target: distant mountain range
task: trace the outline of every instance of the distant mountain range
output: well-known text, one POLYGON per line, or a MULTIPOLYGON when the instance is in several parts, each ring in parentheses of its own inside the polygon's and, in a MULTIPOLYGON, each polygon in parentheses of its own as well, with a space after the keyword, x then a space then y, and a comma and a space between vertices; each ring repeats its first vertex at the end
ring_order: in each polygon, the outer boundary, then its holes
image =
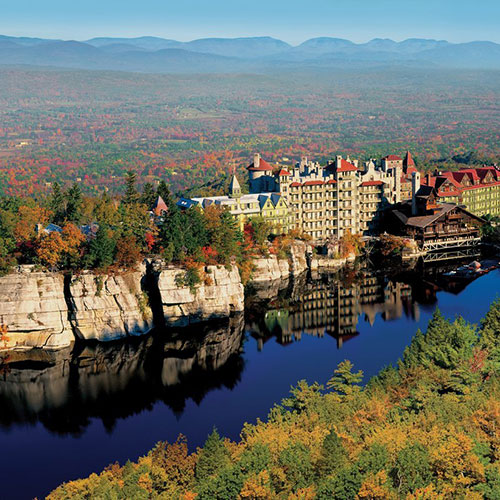
POLYGON ((0 35, 0 65, 23 65, 162 73, 255 72, 294 68, 299 66, 312 68, 361 67, 376 65, 405 65, 425 67, 500 69, 500 45, 492 42, 482 41, 454 44, 443 40, 409 39, 399 42, 388 39, 374 39, 366 43, 357 44, 345 39, 325 37, 310 39, 297 46, 292 46, 285 42, 271 37, 230 38, 208 38, 184 42, 156 37, 122 38, 101 37, 83 41, 70 41, 0 35))

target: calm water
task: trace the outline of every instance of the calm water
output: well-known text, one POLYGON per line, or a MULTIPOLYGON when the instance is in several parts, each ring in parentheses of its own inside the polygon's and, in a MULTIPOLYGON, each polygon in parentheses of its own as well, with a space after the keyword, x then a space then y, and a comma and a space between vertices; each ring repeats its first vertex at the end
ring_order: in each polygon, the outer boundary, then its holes
POLYGON ((127 342, 81 347, 55 353, 14 354, 4 363, 0 383, 0 466, 2 481, 0 497, 6 499, 41 497, 63 481, 78 478, 100 470, 111 462, 137 458, 160 440, 174 440, 180 432, 187 436, 191 447, 200 446, 215 424, 222 435, 237 439, 243 423, 266 415, 270 407, 288 393, 290 386, 300 379, 325 382, 339 362, 348 358, 369 377, 382 367, 397 360, 418 328, 424 328, 437 305, 448 318, 460 314, 470 321, 478 322, 500 290, 500 271, 494 271, 467 285, 446 283, 440 277, 438 269, 419 273, 375 275, 367 272, 351 272, 339 277, 299 283, 273 298, 275 291, 258 290, 249 305, 246 317, 236 317, 225 323, 201 327, 193 331, 169 332, 127 342))

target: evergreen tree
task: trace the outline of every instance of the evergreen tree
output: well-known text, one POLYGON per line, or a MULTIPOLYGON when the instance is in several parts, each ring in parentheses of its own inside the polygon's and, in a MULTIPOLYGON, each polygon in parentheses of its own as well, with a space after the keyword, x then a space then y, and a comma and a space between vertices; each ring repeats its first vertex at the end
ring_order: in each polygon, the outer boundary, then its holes
POLYGON ((464 360, 470 358, 473 346, 477 340, 477 332, 461 318, 451 323, 443 317, 439 309, 436 309, 432 318, 428 325, 425 335, 419 330, 409 346, 404 351, 402 366, 408 368, 419 366, 429 367, 433 365, 443 368, 455 368, 464 360))
POLYGON ((214 428, 213 432, 209 435, 199 456, 196 466, 196 472, 195 470, 196 480, 199 482, 215 477, 220 471, 230 463, 230 456, 229 452, 225 446, 216 429, 214 428))
POLYGON ((89 251, 86 257, 87 264, 90 267, 104 269, 113 264, 116 246, 116 242, 111 236, 109 227, 105 225, 101 225, 98 230, 94 239, 90 241, 89 251))
POLYGON ((60 186, 56 181, 53 186, 53 192, 49 202, 49 207, 53 213, 53 219, 54 223, 59 224, 63 224, 65 217, 65 198, 60 186))
POLYGON ((500 298, 497 298, 491 305, 489 310, 481 323, 481 330, 482 344, 486 347, 492 349, 500 347, 500 298))
POLYGON ((125 176, 125 186, 126 184, 125 194, 123 199, 123 203, 127 204, 131 204, 139 202, 139 195, 137 191, 136 186, 137 174, 132 170, 128 170, 125 176))
POLYGON ((162 198, 169 209, 170 210, 172 206, 175 206, 170 190, 168 186, 164 180, 160 180, 159 184, 156 192, 158 197, 159 196, 162 198))
POLYGON ((299 442, 297 442, 290 445, 282 451, 279 457, 279 464, 284 468, 286 476, 286 483, 288 484, 288 488, 295 492, 296 491, 301 488, 306 488, 313 481, 313 468, 311 462, 310 451, 305 445, 299 442))
POLYGON ((148 182, 144 184, 141 195, 139 199, 139 202, 143 204, 149 209, 154 205, 157 196, 155 192, 152 184, 148 182))
POLYGON ((82 206, 83 202, 81 190, 78 184, 74 183, 72 187, 67 191, 66 196, 66 220, 73 223, 78 225, 80 223, 82 216, 82 206))
POLYGON ((338 368, 334 371, 334 375, 327 383, 327 388, 330 388, 343 395, 349 395, 359 391, 361 389, 358 385, 362 380, 363 376, 363 372, 359 371, 355 373, 352 373, 353 365, 348 359, 338 364, 338 368))
POLYGON ((406 497, 408 493, 413 492, 417 489, 427 486, 432 481, 432 475, 429 456, 428 452, 424 446, 418 443, 408 445, 400 451, 397 457, 395 466, 392 473, 394 484, 402 498, 406 497))
POLYGON ((186 255, 184 244, 184 221, 179 209, 175 205, 168 212, 158 226, 160 246, 164 248, 164 258, 168 261, 179 261, 184 259, 186 255))
POLYGON ((335 472, 344 466, 347 462, 347 454, 341 439, 334 430, 331 430, 329 434, 324 439, 321 450, 321 455, 316 465, 317 475, 320 477, 325 477, 335 472))

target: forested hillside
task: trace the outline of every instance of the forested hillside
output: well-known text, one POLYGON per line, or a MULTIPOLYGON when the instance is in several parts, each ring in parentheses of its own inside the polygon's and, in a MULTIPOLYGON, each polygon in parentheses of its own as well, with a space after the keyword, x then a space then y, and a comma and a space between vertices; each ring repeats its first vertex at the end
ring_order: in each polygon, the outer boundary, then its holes
POLYGON ((42 70, 11 68, 0 68, 0 194, 28 194, 49 191, 56 180, 64 188, 76 181, 84 193, 119 192, 123 174, 131 169, 136 172, 139 185, 164 179, 172 188, 173 193, 220 180, 235 168, 243 181, 252 155, 259 151, 267 161, 297 161, 303 154, 323 162, 339 154, 348 154, 361 160, 391 154, 403 154, 409 148, 421 169, 445 168, 442 159, 458 167, 452 156, 462 157, 472 152, 475 163, 499 161, 500 72, 380 67, 354 70, 314 70, 304 67, 299 69, 266 74, 198 75, 152 75, 109 72, 42 70))
POLYGON ((449 322, 437 310, 425 333, 418 331, 397 367, 387 367, 363 387, 359 385, 362 376, 348 360, 340 364, 325 385, 300 381, 288 397, 270 411, 267 420, 244 425, 239 443, 224 439, 214 430, 202 448, 191 454, 182 435, 175 443, 160 443, 136 463, 128 462, 123 466, 112 465, 98 475, 64 484, 49 495, 50 499, 98 498, 233 499, 237 498, 354 499, 500 499, 500 446, 498 429, 500 424, 500 301, 496 301, 479 326, 468 324, 460 318, 449 322))

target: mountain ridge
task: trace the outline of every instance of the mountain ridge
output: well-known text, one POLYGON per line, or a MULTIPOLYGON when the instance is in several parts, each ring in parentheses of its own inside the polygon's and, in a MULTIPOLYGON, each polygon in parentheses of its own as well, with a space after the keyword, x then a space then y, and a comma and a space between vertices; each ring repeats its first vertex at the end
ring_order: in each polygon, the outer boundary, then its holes
POLYGON ((99 37, 84 41, 48 39, 0 35, 0 65, 15 64, 91 69, 121 70, 125 71, 171 73, 239 72, 244 71, 256 72, 297 66, 336 67, 381 64, 412 65, 478 69, 500 69, 500 44, 488 41, 476 41, 460 43, 452 43, 442 40, 411 38, 397 42, 388 38, 376 38, 364 43, 355 43, 346 39, 331 37, 312 38, 294 46, 274 37, 203 38, 184 42, 158 37, 146 36, 133 38, 99 37))

